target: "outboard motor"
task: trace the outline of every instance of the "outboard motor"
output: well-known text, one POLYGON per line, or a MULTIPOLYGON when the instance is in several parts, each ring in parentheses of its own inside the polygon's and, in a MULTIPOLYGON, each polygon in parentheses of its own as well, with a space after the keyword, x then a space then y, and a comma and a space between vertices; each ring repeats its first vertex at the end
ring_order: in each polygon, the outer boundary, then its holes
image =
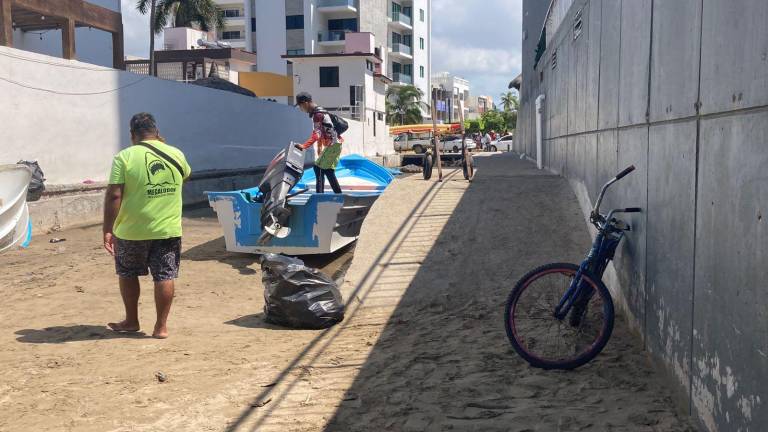
POLYGON ((270 163, 258 187, 261 194, 259 201, 263 203, 261 209, 260 222, 263 232, 259 240, 259 244, 263 245, 268 243, 272 237, 285 238, 290 234, 289 221, 292 212, 287 206, 287 201, 291 196, 289 192, 303 176, 305 156, 304 151, 296 147, 295 143, 291 142, 287 148, 280 151, 270 163))

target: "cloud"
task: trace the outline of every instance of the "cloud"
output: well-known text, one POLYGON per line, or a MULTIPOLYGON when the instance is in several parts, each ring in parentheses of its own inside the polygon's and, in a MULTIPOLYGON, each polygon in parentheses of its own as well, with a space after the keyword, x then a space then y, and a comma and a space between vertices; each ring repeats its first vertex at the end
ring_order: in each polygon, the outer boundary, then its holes
MULTIPOLYGON (((141 15, 136 9, 137 0, 121 0, 122 13, 124 30, 125 55, 147 58, 149 51, 149 20, 147 15, 141 15)), ((162 36, 156 38, 156 49, 162 48, 162 36)))
POLYGON ((447 71, 460 76, 470 81, 471 93, 475 95, 487 94, 497 98, 499 94, 507 90, 507 84, 521 71, 522 9, 522 0, 489 0, 477 1, 455 0, 433 0, 432 67, 433 72, 447 71))

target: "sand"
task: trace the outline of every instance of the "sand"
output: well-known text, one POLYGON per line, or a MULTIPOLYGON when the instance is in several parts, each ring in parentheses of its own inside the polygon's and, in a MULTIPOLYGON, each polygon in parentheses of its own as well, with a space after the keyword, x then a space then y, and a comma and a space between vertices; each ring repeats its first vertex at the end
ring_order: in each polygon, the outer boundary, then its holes
MULTIPOLYGON (((575 199, 565 180, 537 172, 511 156, 478 157, 478 178, 470 186, 456 170, 446 170, 446 181, 440 183, 413 176, 397 180, 372 209, 341 289, 349 306, 344 323, 325 331, 287 330, 262 322, 263 299, 257 256, 226 253, 216 221, 201 212, 185 219, 184 255, 167 340, 113 334, 103 324, 121 318, 122 309, 110 258, 101 248, 99 226, 37 236, 30 250, 0 255, 0 285, 6 293, 0 304, 0 431, 440 431, 444 430, 505 431, 693 431, 689 419, 675 410, 671 391, 648 364, 640 341, 620 319, 606 350, 591 364, 572 372, 548 372, 530 368, 510 349, 502 323, 504 301, 515 280, 532 266, 556 260, 578 261, 590 242, 575 199), (67 238, 66 242, 49 244, 50 237, 67 238), (161 371, 167 380, 160 383, 156 374, 161 371)), ((348 264, 352 250, 334 256, 311 259, 311 263, 339 276, 348 264)), ((143 328, 151 331, 155 312, 150 290, 139 305, 143 328)))

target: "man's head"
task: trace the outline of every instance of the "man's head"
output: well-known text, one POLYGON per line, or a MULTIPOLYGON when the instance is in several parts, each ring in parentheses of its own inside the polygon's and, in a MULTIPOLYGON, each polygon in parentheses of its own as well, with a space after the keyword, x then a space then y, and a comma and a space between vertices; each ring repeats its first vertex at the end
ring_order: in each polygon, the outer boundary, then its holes
POLYGON ((155 119, 151 114, 144 112, 133 115, 130 121, 130 127, 131 139, 134 144, 149 139, 159 139, 159 133, 155 119))
POLYGON ((303 112, 308 113, 312 112, 316 106, 312 98, 311 94, 305 92, 301 92, 296 95, 296 106, 300 108, 303 112))

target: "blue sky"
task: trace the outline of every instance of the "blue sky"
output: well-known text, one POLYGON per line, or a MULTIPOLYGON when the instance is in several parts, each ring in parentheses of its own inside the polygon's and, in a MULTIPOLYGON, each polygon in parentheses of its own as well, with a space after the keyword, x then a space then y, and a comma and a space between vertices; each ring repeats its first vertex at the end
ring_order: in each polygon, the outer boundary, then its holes
MULTIPOLYGON (((490 95, 497 102, 500 94, 505 91, 510 80, 521 71, 521 58, 522 0, 432 0, 433 4, 432 62, 433 72, 447 71, 470 80, 472 95, 490 95)), ((135 10, 136 0, 121 0, 122 4, 125 36, 125 52, 129 55, 146 57, 148 50, 147 36, 149 32, 147 19, 135 10)))

